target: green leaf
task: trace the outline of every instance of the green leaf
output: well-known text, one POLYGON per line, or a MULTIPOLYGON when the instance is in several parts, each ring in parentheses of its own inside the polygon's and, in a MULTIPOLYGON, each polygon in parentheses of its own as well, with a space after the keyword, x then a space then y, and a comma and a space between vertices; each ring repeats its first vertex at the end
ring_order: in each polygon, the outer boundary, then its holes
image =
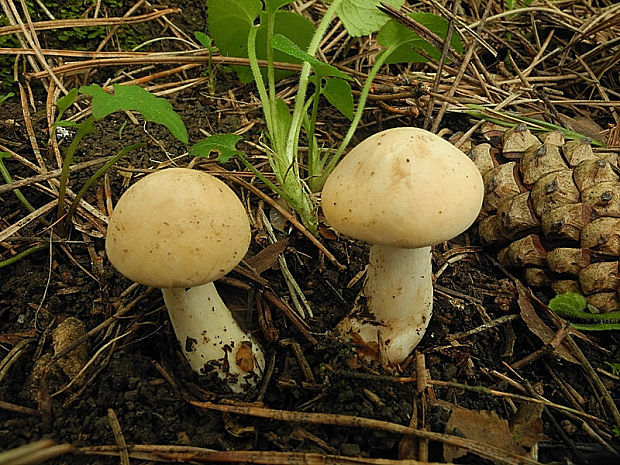
POLYGON ((195 37, 205 49, 210 47, 212 43, 212 39, 206 34, 202 32, 198 31, 194 31, 194 35, 195 37))
POLYGON ((194 35, 195 37, 200 43, 203 47, 204 48, 212 52, 216 52, 217 48, 213 46, 213 42, 211 38, 206 34, 202 32, 198 31, 194 31, 194 35))
POLYGON ((57 100, 58 115, 56 119, 57 122, 61 120, 62 116, 67 109, 75 102, 78 94, 78 88, 72 88, 68 93, 68 94, 62 97, 57 100))
MULTIPOLYGON (((516 8, 518 3, 520 3, 519 7, 526 7, 530 5, 531 1, 532 0, 523 0, 520 2, 517 0, 505 0, 506 4, 506 11, 512 10, 516 8)), ((515 15, 510 15, 509 18, 514 16, 515 15)))
POLYGON ((207 0, 209 34, 223 55, 239 57, 247 57, 247 38, 250 28, 258 16, 262 8, 262 4, 260 0, 207 0))
POLYGON ((231 134, 216 134, 206 138, 189 148, 189 153, 191 156, 208 158, 211 152, 216 152, 219 154, 217 161, 221 163, 225 163, 238 154, 243 154, 245 153, 236 148, 236 144, 242 139, 242 136, 231 134))
MULTIPOLYGON (((391 54, 386 61, 386 63, 419 62, 425 62, 429 60, 419 52, 423 51, 433 59, 439 60, 442 52, 434 47, 414 32, 394 20, 390 20, 381 30, 377 36, 377 41, 385 47, 398 47, 391 54)), ((445 40, 448 28, 448 21, 441 17, 434 14, 423 12, 414 12, 407 15, 445 40)), ((458 34, 453 33, 451 37, 451 46, 459 53, 463 53, 463 46, 458 34)))
POLYGON ((549 302, 549 307, 561 317, 571 321, 571 325, 576 329, 584 331, 620 330, 620 312, 596 313, 591 313, 584 310, 588 308, 592 311, 596 311, 596 309, 588 305, 585 297, 576 293, 567 292, 556 296, 549 302), (581 320, 577 324, 573 320, 581 320))
MULTIPOLYGON (((274 35, 282 35, 294 43, 302 50, 306 50, 308 47, 315 31, 314 26, 310 21, 303 16, 290 11, 282 10, 275 12, 274 27, 274 35)), ((265 25, 266 21, 265 15, 261 13, 261 26, 258 28, 256 41, 257 59, 266 59, 267 37, 265 25)), ((289 55, 276 49, 273 60, 288 63, 300 64, 303 60, 289 55)), ((275 69, 275 79, 280 80, 293 74, 293 72, 275 69)))
POLYGON ((344 80, 335 78, 326 79, 326 83, 322 90, 322 93, 331 104, 350 120, 354 119, 353 118, 354 105, 352 91, 348 82, 344 80))
POLYGON ((9 93, 3 96, 0 96, 0 105, 5 101, 10 98, 14 96, 14 93, 9 93))
MULTIPOLYGON (((227 56, 247 58, 247 38, 251 27, 261 12, 262 4, 260 0, 207 0, 208 13, 207 18, 209 34, 222 55, 227 56)), ((250 70, 246 67, 234 66, 240 80, 246 84, 252 81, 250 70)))
POLYGON ((340 6, 337 10, 337 15, 340 19, 350 35, 355 37, 372 34, 388 21, 389 17, 376 8, 382 3, 398 8, 404 4, 404 0, 343 0, 340 6))
POLYGON ((559 314, 569 312, 578 312, 584 310, 587 305, 586 299, 583 295, 570 292, 559 294, 550 300, 548 307, 559 314))
MULTIPOLYGON (((207 0, 209 33, 222 55, 248 58, 247 41, 250 29, 260 15, 260 23, 256 37, 257 59, 266 59, 266 40, 265 13, 261 11, 261 0, 207 0)), ((274 33, 280 34, 291 40, 303 50, 307 48, 314 33, 314 25, 303 16, 290 11, 281 10, 275 11, 274 28, 274 33)), ((246 66, 233 66, 239 79, 244 83, 249 83, 253 81, 253 76, 250 69, 246 66)), ((274 60, 291 63, 300 63, 301 60, 293 58, 286 54, 278 51, 274 55, 274 60)), ((275 75, 276 81, 292 74, 290 71, 276 70, 275 75)), ((269 6, 282 6, 284 0, 276 1, 269 6)))
POLYGON ((605 362, 608 366, 609 365, 612 370, 612 373, 615 375, 620 375, 620 363, 614 362, 615 363, 605 362))
POLYGON ((416 63, 421 63, 429 60, 414 50, 414 45, 428 44, 416 34, 402 25, 391 19, 383 26, 377 36, 377 42, 385 47, 394 49, 387 59, 387 63, 401 63, 405 62, 416 63))
POLYGON ((53 128, 60 127, 74 127, 78 125, 79 124, 74 121, 61 120, 54 123, 53 128))
POLYGON ((157 97, 136 85, 128 86, 114 85, 114 94, 107 94, 99 85, 82 86, 79 91, 92 97, 92 111, 95 119, 99 120, 116 111, 138 111, 146 120, 166 126, 174 136, 185 144, 189 143, 186 128, 181 118, 173 109, 168 100, 157 97))
MULTIPOLYGON (((275 133, 270 135, 271 137, 271 144, 273 149, 276 153, 276 158, 278 154, 284 154, 286 145, 288 133, 292 122, 292 117, 286 102, 281 98, 276 99, 273 115, 274 121, 274 129, 275 133)), ((288 163, 283 160, 278 159, 278 163, 282 162, 282 165, 285 171, 287 169, 288 163)))
POLYGON ((273 11, 280 9, 281 7, 291 3, 295 0, 266 0, 265 3, 266 7, 272 10, 273 11))
POLYGON ((275 34, 272 40, 272 44, 273 48, 299 60, 308 62, 312 67, 317 75, 321 77, 335 76, 340 78, 349 80, 351 79, 348 75, 337 68, 327 63, 321 61, 307 53, 291 40, 281 34, 275 34))

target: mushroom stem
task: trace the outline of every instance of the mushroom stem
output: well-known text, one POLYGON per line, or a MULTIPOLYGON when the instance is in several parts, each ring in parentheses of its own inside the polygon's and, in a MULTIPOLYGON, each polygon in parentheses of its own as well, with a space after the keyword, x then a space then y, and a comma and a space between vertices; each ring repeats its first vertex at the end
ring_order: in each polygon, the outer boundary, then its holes
POLYGON ((253 337, 242 329, 220 297, 213 283, 188 288, 170 288, 162 289, 164 299, 175 333, 184 353, 192 368, 198 373, 217 372, 218 376, 228 382, 234 392, 241 392, 244 386, 253 386, 261 378, 265 363, 264 353, 253 337))
POLYGON ((341 334, 350 336, 354 342, 363 346, 362 353, 386 361, 391 364, 398 364, 406 358, 423 337, 432 313, 433 287, 432 289, 431 247, 409 249, 397 248, 375 244, 371 246, 366 283, 364 289, 365 305, 356 306, 351 313, 339 323, 338 328, 341 334))

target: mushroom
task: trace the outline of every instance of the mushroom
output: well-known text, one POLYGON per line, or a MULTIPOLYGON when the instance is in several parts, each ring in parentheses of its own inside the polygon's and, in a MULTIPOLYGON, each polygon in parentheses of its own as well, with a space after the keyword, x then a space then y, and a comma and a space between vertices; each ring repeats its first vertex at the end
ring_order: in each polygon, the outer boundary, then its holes
POLYGON ((264 370, 265 359, 261 348, 251 335, 242 330, 216 291, 213 281, 225 275, 237 265, 248 250, 251 236, 248 218, 242 203, 227 185, 207 173, 185 168, 172 168, 151 173, 129 188, 120 198, 110 218, 106 238, 106 252, 111 263, 118 271, 133 281, 149 286, 161 288, 171 322, 184 354, 193 370, 199 373, 215 372, 237 392, 256 384, 264 370))
POLYGON ((433 294, 431 262, 431 246, 457 236, 473 223, 481 208, 484 190, 481 175, 472 160, 448 142, 430 132, 416 128, 395 128, 375 134, 352 149, 341 161, 327 179, 322 192, 322 206, 326 219, 335 229, 348 236, 371 243, 366 282, 363 291, 365 303, 359 298, 350 314, 337 325, 340 334, 351 338, 362 354, 390 364, 398 364, 408 356, 423 336, 432 313, 433 294))

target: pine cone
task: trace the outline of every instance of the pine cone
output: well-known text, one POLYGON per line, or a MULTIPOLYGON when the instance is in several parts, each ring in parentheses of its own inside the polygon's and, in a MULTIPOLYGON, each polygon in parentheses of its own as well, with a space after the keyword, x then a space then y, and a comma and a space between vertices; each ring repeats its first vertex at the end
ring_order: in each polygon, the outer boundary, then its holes
POLYGON ((479 219, 479 234, 482 244, 497 249, 498 261, 508 268, 520 269, 526 282, 533 287, 550 287, 557 293, 578 292, 586 296, 588 302, 603 312, 620 310, 620 295, 618 269, 620 250, 620 159, 616 153, 594 153, 589 140, 565 141, 561 131, 550 132, 537 137, 524 124, 498 133, 497 127, 487 123, 487 134, 501 137, 488 137, 492 144, 484 143, 472 147, 469 155, 481 171, 485 184, 485 199, 479 219))

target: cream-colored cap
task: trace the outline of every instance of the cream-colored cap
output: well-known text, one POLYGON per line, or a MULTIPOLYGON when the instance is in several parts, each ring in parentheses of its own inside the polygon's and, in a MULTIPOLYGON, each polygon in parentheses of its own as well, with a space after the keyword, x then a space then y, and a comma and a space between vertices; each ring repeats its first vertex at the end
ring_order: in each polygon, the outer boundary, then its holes
POLYGON ((456 236, 468 228, 475 220, 481 208, 484 192, 483 182, 478 168, 465 154, 448 142, 436 135, 422 129, 406 127, 386 130, 369 137, 350 151, 340 162, 327 179, 322 192, 322 208, 328 222, 336 229, 344 234, 370 243, 403 248, 416 248, 433 245, 456 236))
POLYGON ((192 287, 208 283, 226 274, 238 264, 247 252, 250 241, 250 228, 246 211, 235 193, 223 182, 204 172, 183 168, 163 169, 148 175, 129 188, 120 198, 110 218, 106 240, 106 251, 110 261, 123 275, 139 283, 159 288, 192 287))

